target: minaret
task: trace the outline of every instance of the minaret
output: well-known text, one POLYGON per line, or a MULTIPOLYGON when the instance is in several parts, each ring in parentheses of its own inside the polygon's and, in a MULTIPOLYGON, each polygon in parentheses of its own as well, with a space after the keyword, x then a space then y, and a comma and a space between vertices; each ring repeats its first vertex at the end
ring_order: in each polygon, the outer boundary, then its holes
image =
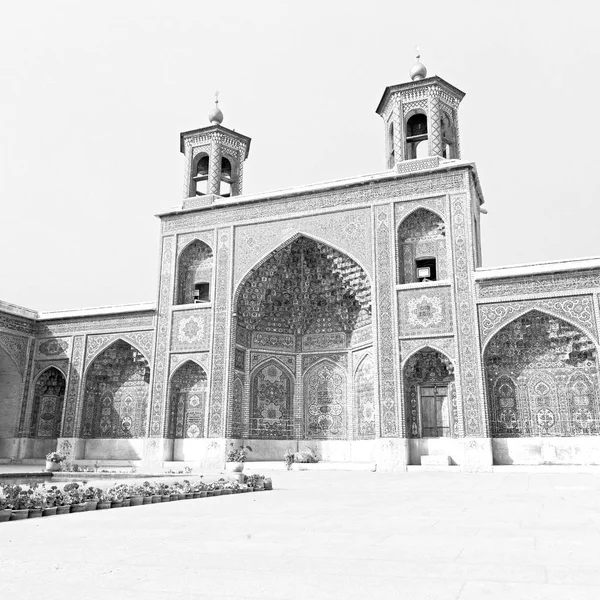
POLYGON ((218 105, 218 91, 215 98, 215 105, 208 115, 210 125, 203 128, 180 133, 180 149, 186 158, 184 185, 184 199, 209 194, 224 197, 236 196, 242 194, 243 164, 248 155, 251 140, 247 137, 222 126, 223 114, 218 105))
POLYGON ((410 72, 410 82, 387 87, 376 111, 384 120, 386 146, 387 168, 392 169, 404 161, 429 157, 440 157, 446 159, 460 159, 460 152, 458 118, 458 107, 465 94, 438 76, 427 77, 427 69, 420 61, 420 55, 417 48, 417 60, 410 72))

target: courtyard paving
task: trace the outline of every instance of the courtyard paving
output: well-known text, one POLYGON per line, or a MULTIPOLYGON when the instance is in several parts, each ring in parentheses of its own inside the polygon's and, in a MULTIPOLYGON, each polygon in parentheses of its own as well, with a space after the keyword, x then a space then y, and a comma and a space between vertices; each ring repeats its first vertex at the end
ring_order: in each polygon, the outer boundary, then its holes
POLYGON ((0 597, 31 598, 192 599, 388 599, 480 600, 490 598, 533 600, 600 599, 600 478, 599 474, 466 473, 412 472, 399 474, 363 472, 297 472, 273 471, 275 490, 263 492, 13 522, 0 525, 0 597))

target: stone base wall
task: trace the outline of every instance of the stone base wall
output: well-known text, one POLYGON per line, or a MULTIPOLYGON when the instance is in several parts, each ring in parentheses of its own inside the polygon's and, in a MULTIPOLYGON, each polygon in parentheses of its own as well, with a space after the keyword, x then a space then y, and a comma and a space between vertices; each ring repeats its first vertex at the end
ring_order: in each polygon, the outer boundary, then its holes
POLYGON ((519 438, 496 438, 492 440, 494 464, 499 465, 600 465, 600 437, 541 437, 519 438))

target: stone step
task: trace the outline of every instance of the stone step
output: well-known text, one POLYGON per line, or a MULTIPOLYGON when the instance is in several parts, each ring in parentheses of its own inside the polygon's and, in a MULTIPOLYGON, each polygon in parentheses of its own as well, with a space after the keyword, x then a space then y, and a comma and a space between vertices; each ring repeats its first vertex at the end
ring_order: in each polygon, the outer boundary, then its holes
POLYGON ((432 455, 421 455, 421 466, 447 466, 451 465, 451 457, 446 455, 439 455, 436 454, 432 455))
MULTIPOLYGON (((377 471, 377 463, 340 462, 330 461, 322 461, 317 463, 294 463, 291 470, 300 471, 377 471)), ((276 470, 286 470, 286 465, 284 461, 246 461, 245 464, 244 472, 251 471, 276 470)))
POLYGON ((460 472, 462 468, 458 465, 440 465, 407 465, 407 472, 417 473, 428 472, 460 472))

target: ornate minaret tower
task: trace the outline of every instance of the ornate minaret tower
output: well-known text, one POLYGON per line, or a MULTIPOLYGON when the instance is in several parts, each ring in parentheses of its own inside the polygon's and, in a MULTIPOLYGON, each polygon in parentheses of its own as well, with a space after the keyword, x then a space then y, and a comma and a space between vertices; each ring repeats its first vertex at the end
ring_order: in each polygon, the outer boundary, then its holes
POLYGON ((243 164, 249 153, 250 138, 222 126, 223 114, 218 105, 218 93, 217 93, 214 107, 208 115, 210 126, 180 134, 180 149, 186 158, 184 186, 184 199, 209 194, 225 197, 236 196, 242 194, 243 164))
POLYGON ((458 107, 465 94, 438 76, 427 77, 427 69, 420 61, 420 55, 417 55, 417 61, 410 71, 411 81, 386 88, 376 111, 384 119, 385 131, 387 165, 390 169, 395 168, 400 162, 413 159, 437 156, 448 159, 460 159, 458 116, 458 107))

